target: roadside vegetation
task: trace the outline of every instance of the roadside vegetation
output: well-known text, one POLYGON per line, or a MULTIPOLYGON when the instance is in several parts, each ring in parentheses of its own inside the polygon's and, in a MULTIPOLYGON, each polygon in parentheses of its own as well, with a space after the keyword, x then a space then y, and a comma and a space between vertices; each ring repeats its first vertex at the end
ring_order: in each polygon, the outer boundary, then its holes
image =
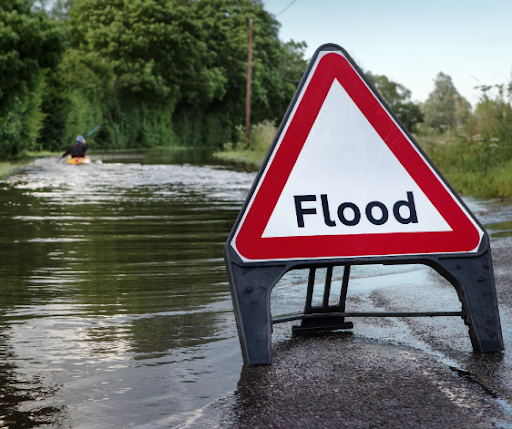
MULTIPOLYGON (((219 157, 261 164, 306 67, 305 42, 283 41, 278 38, 279 22, 265 10, 260 0, 121 0, 114 2, 110 0, 3 0, 0 4, 0 161, 18 162, 35 154, 61 152, 73 142, 77 134, 85 135, 98 125, 102 125, 89 140, 94 149, 111 150, 165 146, 206 147, 216 150, 219 157), (251 119, 250 139, 246 143, 244 130, 248 27, 249 18, 254 20, 251 119)), ((366 71, 366 75, 402 122, 457 191, 463 194, 504 198, 512 198, 512 81, 501 85, 480 87, 481 98, 473 108, 457 91, 448 75, 439 72, 429 98, 423 103, 413 102, 409 89, 385 76, 366 71)), ((9 168, 2 164, 0 176, 9 168)))
POLYGON ((77 134, 85 135, 99 124, 103 125, 90 139, 95 149, 119 149, 164 146, 195 146, 221 148, 226 141, 234 141, 237 127, 244 123, 247 64, 248 20, 253 18, 252 120, 257 123, 278 118, 283 114, 306 65, 303 54, 306 44, 292 41, 283 42, 278 39, 279 22, 257 0, 119 0, 61 0, 57 1, 3 0, 0 4, 0 159, 15 159, 25 151, 62 150, 72 143, 77 134), (50 11, 41 7, 41 3, 54 6, 50 11))
POLYGON ((427 101, 420 106, 424 114, 424 123, 418 124, 416 137, 418 142, 453 187, 461 194, 485 197, 512 198, 512 82, 500 85, 479 87, 481 96, 473 111, 468 102, 458 94, 449 76, 440 73, 435 82, 435 87, 427 101))
POLYGON ((277 132, 277 128, 273 121, 267 120, 251 126, 249 141, 245 143, 245 127, 241 126, 237 127, 234 142, 229 142, 224 144, 222 150, 215 153, 216 157, 227 160, 232 160, 246 162, 257 166, 261 165, 268 151, 277 132))

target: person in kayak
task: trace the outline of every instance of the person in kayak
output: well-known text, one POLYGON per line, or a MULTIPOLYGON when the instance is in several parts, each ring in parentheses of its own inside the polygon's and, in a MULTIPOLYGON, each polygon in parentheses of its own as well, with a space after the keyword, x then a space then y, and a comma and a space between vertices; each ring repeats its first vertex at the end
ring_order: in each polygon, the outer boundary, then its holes
POLYGON ((83 136, 77 136, 75 143, 60 157, 62 158, 70 154, 72 158, 81 157, 85 157, 86 155, 86 151, 91 148, 90 147, 87 143, 83 136))

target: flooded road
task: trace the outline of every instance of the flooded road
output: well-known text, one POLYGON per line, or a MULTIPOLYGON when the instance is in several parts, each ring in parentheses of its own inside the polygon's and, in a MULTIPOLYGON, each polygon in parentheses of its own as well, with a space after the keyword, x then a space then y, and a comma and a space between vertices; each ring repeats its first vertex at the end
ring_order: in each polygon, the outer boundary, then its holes
MULTIPOLYGON (((225 241, 256 175, 242 166, 217 164, 205 152, 170 149, 93 155, 89 166, 71 166, 49 158, 40 159, 0 182, 0 391, 0 427, 149 428, 229 426, 232 410, 237 409, 245 378, 222 253, 225 241)), ((454 290, 428 268, 419 265, 386 267, 377 265, 353 268, 347 304, 354 310, 376 308, 417 310, 460 311, 460 305, 454 290)), ((452 327, 444 320, 394 321, 355 322, 353 338, 384 341, 427 353, 453 372, 475 367, 468 332, 459 318, 452 327)), ((512 231, 512 206, 493 201, 470 200, 466 202, 488 229, 495 248, 507 248, 512 231)), ((274 317, 293 315, 303 310, 308 272, 299 270, 286 274, 272 293, 272 313, 274 317)), ((283 359, 292 340, 289 324, 275 326, 276 360, 283 359)), ((512 384, 508 378, 500 388, 490 388, 506 415, 512 384)), ((508 332, 509 307, 501 311, 506 348, 512 347, 508 332)), ((509 368, 506 356, 500 365, 509 368)), ((496 420, 502 427, 506 419, 496 420)))
POLYGON ((182 422, 213 400, 234 391, 242 363, 222 255, 223 245, 255 175, 222 166, 201 166, 201 155, 177 151, 173 154, 155 152, 109 155, 93 158, 92 165, 75 167, 47 158, 38 160, 0 184, 1 235, 0 258, 1 262, 0 317, 1 388, 6 390, 3 424, 9 427, 30 427, 45 423, 69 425, 73 427, 142 427, 153 422, 166 427, 182 422), (197 165, 183 163, 182 156, 197 165))

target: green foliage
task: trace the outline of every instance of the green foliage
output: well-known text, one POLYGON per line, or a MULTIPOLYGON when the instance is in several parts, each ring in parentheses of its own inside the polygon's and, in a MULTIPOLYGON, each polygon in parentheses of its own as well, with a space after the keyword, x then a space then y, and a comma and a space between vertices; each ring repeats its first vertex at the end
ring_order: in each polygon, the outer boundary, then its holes
POLYGON ((68 112, 67 94, 60 75, 58 71, 48 70, 45 74, 45 84, 42 93, 42 99, 40 107, 43 116, 42 125, 37 141, 37 145, 40 150, 60 151, 63 145, 63 138, 65 130, 65 122, 68 112))
POLYGON ((56 68, 63 52, 66 33, 65 26, 52 20, 43 12, 31 12, 32 1, 26 0, 4 0, 0 5, 0 158, 9 158, 17 156, 23 151, 35 149, 38 136, 45 116, 41 109, 43 93, 46 87, 45 72, 56 68))
POLYGON ((376 75, 369 72, 364 73, 368 79, 374 86, 400 120, 409 131, 414 132, 416 128, 416 124, 423 121, 423 117, 418 104, 410 101, 411 91, 400 84, 390 80, 385 75, 376 75))
MULTIPOLYGON (((64 141, 72 142, 77 133, 85 133, 99 123, 105 124, 93 137, 94 148, 116 148, 149 147, 179 143, 173 128, 172 116, 177 102, 185 97, 192 99, 198 97, 207 103, 224 95, 225 78, 219 69, 212 65, 213 53, 208 51, 205 41, 206 34, 194 11, 193 3, 183 0, 141 0, 137 1, 75 0, 69 12, 72 35, 71 47, 65 54, 53 95, 60 94, 60 106, 64 105, 67 113, 61 120, 63 127, 61 134, 64 141)), ((59 10, 65 10, 70 2, 63 2, 59 10)))
POLYGON ((448 172, 446 176, 450 184, 460 193, 464 195, 469 195, 482 197, 505 198, 509 199, 512 198, 512 160, 501 165, 490 168, 486 173, 462 172, 458 173, 448 172))
POLYGON ((75 0, 70 12, 71 23, 73 30, 73 47, 90 61, 104 60, 115 74, 116 95, 146 101, 176 102, 183 96, 201 95, 211 99, 222 96, 224 79, 219 69, 211 66, 213 55, 207 49, 206 36, 190 2, 185 0, 75 0))
POLYGON ((184 101, 178 105, 173 117, 173 129, 175 133, 177 144, 192 147, 221 147, 224 142, 231 141, 234 130, 234 126, 230 114, 229 107, 215 102, 211 105, 205 105, 184 101))
POLYGON ((307 62, 303 58, 305 43, 296 43, 292 41, 284 44, 278 38, 279 23, 258 3, 248 0, 202 0, 194 3, 197 15, 200 20, 207 35, 206 40, 208 51, 212 53, 213 61, 212 66, 222 71, 225 80, 223 97, 210 101, 200 96, 185 96, 177 106, 175 115, 176 119, 176 132, 182 142, 188 145, 204 145, 222 147, 223 142, 235 140, 235 127, 244 124, 246 98, 248 25, 249 19, 253 19, 253 38, 251 116, 251 122, 256 123, 266 120, 280 120, 293 96, 299 80, 307 66, 307 62))
POLYGON ((184 0, 75 0, 69 13, 73 36, 71 49, 66 53, 61 72, 61 82, 65 82, 68 115, 65 128, 65 138, 70 139, 77 131, 101 122, 107 124, 96 137, 96 146, 102 146, 104 141, 110 147, 152 146, 161 143, 221 147, 224 142, 232 139, 235 127, 244 123, 248 28, 249 17, 254 20, 252 119, 256 122, 266 119, 280 118, 284 113, 306 64, 302 58, 305 44, 292 42, 284 44, 278 40, 278 23, 259 3, 248 0, 203 0, 199 2, 184 0))
POLYGON ((466 124, 470 117, 471 113, 471 105, 459 94, 454 85, 450 76, 440 72, 435 79, 435 88, 428 98, 420 107, 424 116, 424 120, 426 125, 435 129, 444 131, 450 130, 456 126, 460 126, 466 124))
MULTIPOLYGON (((98 124, 104 122, 104 113, 115 99, 113 96, 114 76, 110 66, 105 60, 100 59, 96 60, 84 55, 78 50, 72 48, 67 50, 63 58, 59 72, 59 80, 58 91, 63 98, 66 114, 61 120, 64 126, 61 145, 67 146, 72 143, 78 134, 85 134, 98 124)), ((98 137, 106 131, 104 126, 94 136, 94 147, 98 148, 98 137)))
MULTIPOLYGON (((248 149, 265 155, 268 151, 273 140, 276 135, 277 131, 276 126, 270 121, 266 120, 262 122, 251 126, 248 149)), ((244 133, 245 135, 245 130, 241 129, 244 133)))
POLYGON ((434 133, 428 136, 418 136, 419 142, 436 166, 444 173, 465 173, 485 175, 493 168, 509 160, 499 157, 499 151, 494 139, 489 139, 479 134, 470 135, 469 128, 465 128, 443 133, 434 133))
POLYGON ((440 132, 433 128, 429 128, 418 137, 420 143, 434 163, 448 179, 456 190, 464 194, 508 198, 512 197, 512 109, 511 105, 512 97, 512 82, 507 85, 480 86, 481 96, 474 113, 469 112, 463 123, 444 132, 440 132))
POLYGON ((233 160, 246 162, 258 166, 261 164, 270 147, 277 132, 277 128, 272 121, 266 120, 262 122, 251 126, 249 143, 245 143, 245 128, 241 126, 236 127, 235 141, 223 144, 223 151, 215 154, 216 157, 227 160, 233 160))
POLYGON ((279 66, 279 74, 285 82, 292 84, 288 90, 288 91, 292 90, 295 91, 297 85, 300 81, 307 67, 308 63, 304 56, 307 45, 305 42, 296 42, 292 40, 283 44, 283 52, 281 62, 279 66))
POLYGON ((484 86, 480 87, 481 95, 479 102, 475 110, 474 119, 474 127, 483 140, 487 142, 490 149, 494 154, 496 164, 507 162, 512 156, 512 81, 505 85, 484 86))
POLYGON ((77 133, 84 133, 99 123, 105 124, 93 137, 94 148, 127 148, 177 144, 177 139, 173 130, 172 117, 176 102, 186 94, 191 97, 200 95, 210 100, 222 91, 218 70, 207 68, 210 53, 206 52, 200 23, 194 22, 186 1, 162 1, 116 2, 77 0, 70 12, 74 40, 64 59, 61 72, 67 94, 68 112, 65 128, 65 139, 71 143, 77 133), (182 51, 191 53, 183 56, 182 51))
POLYGON ((147 148, 159 146, 168 146, 176 143, 176 139, 173 131, 171 116, 169 113, 170 107, 157 103, 153 105, 149 103, 118 102, 118 104, 111 105, 108 112, 109 116, 109 120, 105 124, 98 132, 98 136, 96 140, 96 147, 100 148, 111 149, 144 147, 147 148))
POLYGON ((35 6, 31 0, 5 0, 0 7, 0 157, 14 156, 24 151, 34 149, 61 150, 73 141, 77 134, 85 134, 99 123, 104 124, 91 140, 95 148, 152 147, 158 145, 177 145, 221 147, 225 141, 233 141, 236 128, 244 123, 247 61, 248 21, 254 19, 253 44, 252 121, 280 120, 307 65, 303 58, 306 44, 293 42, 283 43, 278 39, 279 23, 255 0, 58 0, 52 2, 51 18, 44 11, 50 4, 47 0, 39 0, 35 6))

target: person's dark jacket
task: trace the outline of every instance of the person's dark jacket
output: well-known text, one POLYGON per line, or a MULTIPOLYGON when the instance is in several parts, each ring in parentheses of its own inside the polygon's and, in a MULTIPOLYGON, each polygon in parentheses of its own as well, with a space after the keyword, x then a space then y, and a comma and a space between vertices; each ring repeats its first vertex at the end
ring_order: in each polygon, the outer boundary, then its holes
POLYGON ((64 157, 70 153, 73 158, 78 157, 82 157, 86 155, 86 151, 91 148, 90 147, 87 143, 75 143, 61 156, 64 157))

